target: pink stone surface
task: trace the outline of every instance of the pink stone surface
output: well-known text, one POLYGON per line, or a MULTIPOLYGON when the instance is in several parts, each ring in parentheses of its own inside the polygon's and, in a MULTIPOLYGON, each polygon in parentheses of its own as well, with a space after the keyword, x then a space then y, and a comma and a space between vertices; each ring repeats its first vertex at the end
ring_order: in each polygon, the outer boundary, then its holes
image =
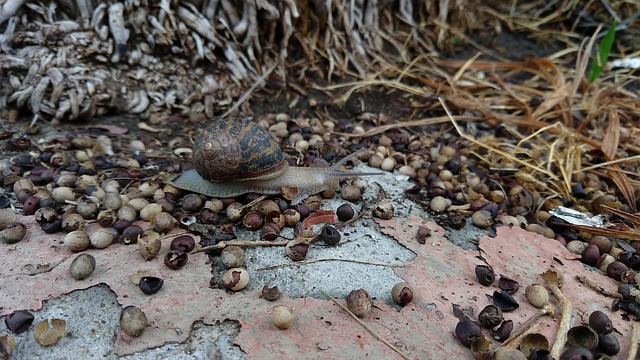
MULTIPOLYGON (((398 359, 402 358, 373 336, 330 300, 309 298, 282 298, 273 304, 259 297, 259 291, 232 293, 209 287, 211 267, 204 253, 192 255, 184 269, 174 271, 165 267, 162 261, 172 237, 163 238, 163 248, 157 259, 145 263, 137 251, 137 247, 115 244, 104 250, 89 250, 97 262, 96 271, 84 281, 75 281, 68 274, 69 265, 76 255, 67 250, 62 243, 63 234, 44 235, 31 217, 23 217, 29 228, 27 238, 16 245, 5 245, 0 255, 0 314, 6 314, 16 309, 36 310, 42 307, 42 301, 105 282, 116 294, 121 305, 138 305, 147 315, 150 324, 141 337, 132 339, 120 331, 116 336, 115 351, 119 355, 130 354, 172 342, 183 342, 189 335, 191 325, 198 320, 211 324, 228 320, 238 321, 242 326, 235 342, 252 359, 296 358, 301 359, 371 358, 398 359), (161 292, 151 296, 145 295, 129 280, 134 271, 148 269, 151 274, 166 279, 161 292), (270 322, 269 309, 276 304, 286 304, 294 309, 296 319, 292 327, 284 331, 276 329, 270 322), (49 270, 32 275, 33 269, 49 270)), ((588 270, 557 242, 519 229, 499 228, 496 237, 478 239, 482 252, 464 250, 444 238, 444 231, 434 223, 415 216, 385 221, 378 220, 382 233, 389 235, 416 254, 416 258, 402 267, 395 268, 395 272, 414 287, 416 300, 399 311, 385 302, 375 301, 373 311, 362 319, 382 337, 397 347, 411 359, 447 358, 462 359, 471 357, 469 350, 460 345, 452 334, 457 322, 451 311, 452 304, 473 308, 476 315, 489 301, 484 294, 491 294, 498 286, 484 287, 475 281, 474 266, 481 263, 477 256, 482 255, 496 271, 520 282, 522 288, 515 296, 521 308, 505 315, 517 327, 537 311, 527 303, 524 297, 524 287, 535 282, 543 283, 538 275, 551 266, 565 274, 566 284, 562 289, 574 306, 573 324, 584 322, 592 310, 606 311, 612 301, 577 282, 573 276, 581 274, 614 292, 618 284, 598 272, 588 270), (418 244, 414 234, 422 223, 433 231, 426 244, 418 244)), ((611 317, 619 334, 623 359, 629 346, 630 324, 622 320, 621 313, 612 313, 611 317)), ((554 340, 559 318, 542 318, 540 330, 554 340)))

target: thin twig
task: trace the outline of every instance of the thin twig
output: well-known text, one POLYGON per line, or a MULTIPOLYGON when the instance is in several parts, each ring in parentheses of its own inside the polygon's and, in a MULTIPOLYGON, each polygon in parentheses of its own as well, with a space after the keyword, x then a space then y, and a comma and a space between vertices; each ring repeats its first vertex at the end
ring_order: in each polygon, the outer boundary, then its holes
POLYGON ((286 246, 289 241, 259 241, 237 240, 231 240, 229 241, 222 241, 215 245, 207 246, 194 250, 190 253, 192 254, 214 250, 218 250, 223 249, 228 246, 251 247, 255 246, 256 247, 282 246, 286 246))
POLYGON ((632 360, 636 359, 636 354, 637 356, 639 342, 638 335, 638 324, 639 323, 635 322, 632 325, 632 330, 630 336, 630 345, 629 352, 627 358, 627 360, 632 360))
POLYGON ((582 275, 576 275, 576 279, 599 293, 606 296, 614 298, 621 299, 623 298, 622 295, 616 292, 610 291, 605 289, 600 285, 586 278, 586 276, 582 275))
POLYGON ((300 261, 289 263, 275 265, 262 268, 256 269, 256 271, 270 270, 278 268, 298 266, 320 262, 331 261, 337 261, 354 263, 370 265, 376 266, 393 267, 401 267, 405 266, 404 264, 382 263, 372 262, 352 259, 334 258, 322 258, 320 259, 308 259, 300 261))
POLYGON ((323 290, 320 290, 323 294, 331 299, 335 304, 339 306, 345 311, 363 327, 368 331, 378 340, 382 342, 405 359, 411 359, 409 356, 405 355, 402 351, 386 340, 379 335, 379 334, 366 324, 354 314, 344 305, 335 298, 323 290))
POLYGON ((564 348, 567 341, 567 332, 571 326, 572 314, 572 304, 561 291, 559 287, 563 285, 562 275, 558 270, 551 269, 543 273, 542 276, 546 284, 554 295, 560 302, 562 313, 559 327, 558 328, 555 340, 550 351, 551 357, 555 359, 559 359, 561 353, 564 348))

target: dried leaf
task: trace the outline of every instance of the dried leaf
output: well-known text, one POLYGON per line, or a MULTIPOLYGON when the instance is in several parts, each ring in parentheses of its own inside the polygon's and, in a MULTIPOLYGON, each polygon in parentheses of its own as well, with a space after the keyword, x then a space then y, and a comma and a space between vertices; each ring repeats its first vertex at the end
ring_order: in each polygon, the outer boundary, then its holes
POLYGON ((608 117, 608 126, 601 145, 601 149, 607 158, 607 160, 611 160, 615 159, 617 151, 619 144, 620 137, 619 118, 617 111, 611 110, 608 117))
POLYGON ((54 344, 58 342, 61 337, 65 334, 66 328, 66 321, 61 319, 45 319, 38 323, 34 329, 34 340, 39 344, 43 346, 49 346, 54 344))
POLYGON ((322 223, 331 224, 335 223, 337 219, 335 212, 331 210, 320 210, 312 214, 308 217, 302 222, 301 226, 302 232, 306 229, 311 225, 322 223))

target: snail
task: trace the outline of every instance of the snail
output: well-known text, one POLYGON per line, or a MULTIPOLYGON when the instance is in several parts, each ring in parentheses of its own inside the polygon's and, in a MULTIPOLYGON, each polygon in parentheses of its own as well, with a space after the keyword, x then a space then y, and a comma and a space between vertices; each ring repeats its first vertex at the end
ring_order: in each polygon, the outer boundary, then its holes
POLYGON ((289 166, 278 144, 267 130, 247 118, 227 118, 215 121, 201 132, 195 139, 193 155, 194 169, 188 170, 166 182, 175 187, 208 196, 225 198, 238 196, 247 193, 256 193, 270 195, 279 194, 285 189, 297 189, 297 195, 291 199, 294 206, 309 196, 330 189, 335 189, 341 179, 349 177, 383 174, 376 172, 344 172, 337 170, 358 153, 356 152, 327 167, 301 167, 289 166))

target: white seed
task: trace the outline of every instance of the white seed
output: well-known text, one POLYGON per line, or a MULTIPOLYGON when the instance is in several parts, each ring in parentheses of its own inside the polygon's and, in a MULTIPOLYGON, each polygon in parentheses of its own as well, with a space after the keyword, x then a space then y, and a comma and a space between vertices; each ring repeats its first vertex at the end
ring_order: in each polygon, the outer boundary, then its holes
POLYGON ((99 249, 102 249, 106 248, 112 244, 115 235, 112 232, 105 228, 106 229, 100 229, 96 231, 90 235, 90 241, 92 246, 99 249))
POLYGON ((88 249, 91 244, 90 238, 84 230, 77 230, 68 233, 64 239, 64 243, 67 248, 73 252, 79 252, 88 249))
POLYGON ((383 159, 382 163, 380 164, 380 168, 385 171, 392 171, 395 167, 396 163, 395 159, 391 157, 386 157, 388 158, 383 159))
POLYGON ((294 320, 294 315, 293 310, 291 307, 284 305, 275 305, 271 310, 271 319, 273 324, 278 328, 282 330, 286 330, 293 324, 294 320))
POLYGON ((439 213, 445 211, 449 206, 450 205, 448 200, 441 196, 435 196, 435 197, 431 199, 430 206, 431 210, 437 213, 439 213))
POLYGON ((59 188, 55 188, 52 192, 52 198, 57 202, 63 204, 67 202, 68 201, 73 201, 76 199, 76 195, 73 190, 69 187, 57 187, 59 188))
POLYGON ((157 215, 163 211, 162 206, 156 203, 151 203, 146 206, 140 210, 140 218, 145 221, 150 222, 153 216, 157 215))

